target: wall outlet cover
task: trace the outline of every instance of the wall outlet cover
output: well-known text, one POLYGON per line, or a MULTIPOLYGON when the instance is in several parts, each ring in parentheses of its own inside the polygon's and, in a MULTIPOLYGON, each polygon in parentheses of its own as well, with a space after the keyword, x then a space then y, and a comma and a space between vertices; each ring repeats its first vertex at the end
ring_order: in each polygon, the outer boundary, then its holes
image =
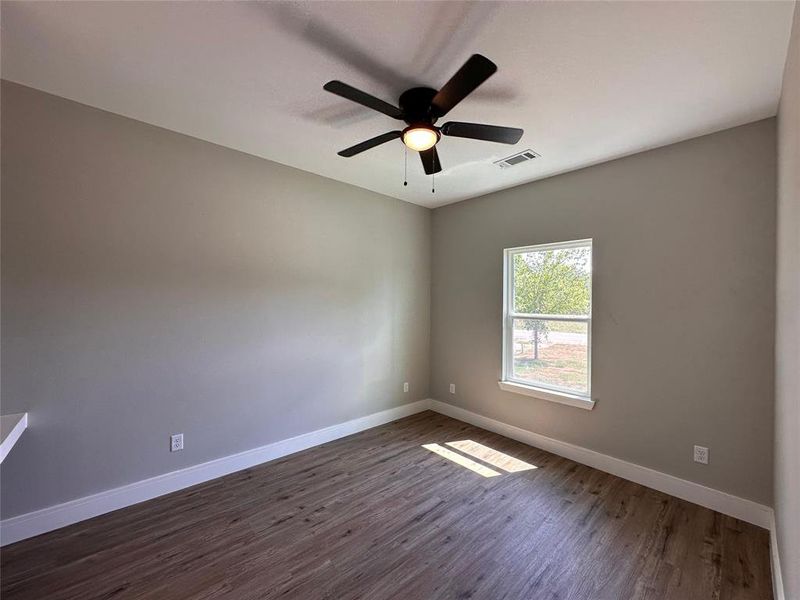
POLYGON ((708 464, 709 458, 709 449, 706 447, 695 445, 694 448, 694 461, 698 463, 704 464, 708 464))
POLYGON ((403 387, 403 392, 405 393, 409 392, 409 384, 408 382, 404 382, 403 387))
POLYGON ((179 434, 175 434, 170 436, 170 451, 173 452, 183 450, 184 446, 183 433, 179 434))
POLYGON ((454 383, 450 383, 449 388, 449 393, 451 394, 455 394, 455 385, 454 383))

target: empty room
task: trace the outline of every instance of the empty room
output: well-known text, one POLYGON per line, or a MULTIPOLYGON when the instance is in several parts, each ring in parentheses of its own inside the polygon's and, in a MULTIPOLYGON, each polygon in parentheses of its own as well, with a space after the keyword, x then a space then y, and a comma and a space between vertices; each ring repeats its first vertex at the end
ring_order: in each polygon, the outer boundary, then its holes
POLYGON ((693 1, 238 1, 0 1, 0 361, 0 599, 26 600, 800 600, 800 4, 793 0, 693 1))

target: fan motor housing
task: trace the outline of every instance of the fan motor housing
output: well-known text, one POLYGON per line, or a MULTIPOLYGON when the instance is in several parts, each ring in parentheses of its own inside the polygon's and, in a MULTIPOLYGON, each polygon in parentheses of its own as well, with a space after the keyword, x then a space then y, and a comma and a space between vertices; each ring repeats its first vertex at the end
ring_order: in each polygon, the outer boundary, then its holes
POLYGON ((432 112, 431 103, 438 90, 425 87, 410 88, 401 95, 398 102, 403 112, 403 117, 406 123, 410 125, 422 123, 433 124, 438 119, 432 112))

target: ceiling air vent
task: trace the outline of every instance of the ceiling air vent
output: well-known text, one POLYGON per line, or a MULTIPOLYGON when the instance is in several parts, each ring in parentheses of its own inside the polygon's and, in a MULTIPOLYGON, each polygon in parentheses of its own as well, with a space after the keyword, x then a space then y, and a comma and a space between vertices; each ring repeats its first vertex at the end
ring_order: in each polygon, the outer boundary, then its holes
POLYGON ((495 162, 500 168, 508 168, 540 157, 540 155, 531 149, 528 149, 495 162))

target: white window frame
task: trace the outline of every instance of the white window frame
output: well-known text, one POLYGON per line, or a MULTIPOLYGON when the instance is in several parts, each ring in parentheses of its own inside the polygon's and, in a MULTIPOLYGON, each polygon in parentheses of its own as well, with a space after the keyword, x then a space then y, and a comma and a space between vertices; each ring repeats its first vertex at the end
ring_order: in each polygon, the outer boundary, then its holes
MULTIPOLYGON (((594 261, 592 238, 572 241, 508 248, 504 250, 503 291, 502 379, 498 382, 500 388, 507 391, 591 410, 596 403, 591 399, 592 365, 592 303, 590 303, 589 315, 555 315, 514 313, 513 262, 515 254, 539 251, 590 247, 594 261), (513 378, 513 319, 534 319, 579 322, 586 323, 588 348, 587 357, 587 391, 585 395, 568 389, 513 378)), ((593 269, 589 286, 593 286, 593 269)))

